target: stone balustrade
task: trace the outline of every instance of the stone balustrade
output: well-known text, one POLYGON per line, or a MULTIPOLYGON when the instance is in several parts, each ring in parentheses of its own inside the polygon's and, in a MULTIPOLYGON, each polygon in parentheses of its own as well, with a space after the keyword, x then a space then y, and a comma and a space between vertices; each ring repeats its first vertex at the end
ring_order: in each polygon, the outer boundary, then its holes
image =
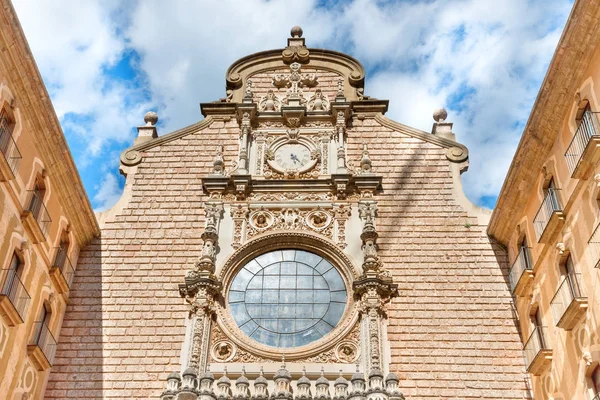
POLYGON ((189 368, 182 373, 172 373, 167 380, 167 388, 161 396, 161 400, 321 400, 404 400, 404 396, 399 390, 398 385, 399 379, 395 374, 389 373, 385 379, 383 373, 377 369, 371 370, 367 378, 363 372, 356 372, 348 381, 342 374, 333 382, 326 378, 322 371, 320 377, 313 382, 306 375, 305 370, 301 377, 293 383, 292 376, 284 364, 274 375, 270 381, 264 375, 261 368, 260 375, 251 383, 244 371, 234 382, 228 377, 226 372, 216 381, 212 373, 208 372, 198 375, 195 369, 189 368))

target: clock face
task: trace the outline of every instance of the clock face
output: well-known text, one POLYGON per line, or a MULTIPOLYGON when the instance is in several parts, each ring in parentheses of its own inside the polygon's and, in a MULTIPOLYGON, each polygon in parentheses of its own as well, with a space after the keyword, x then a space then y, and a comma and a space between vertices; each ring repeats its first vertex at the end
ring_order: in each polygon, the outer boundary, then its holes
POLYGON ((279 147, 275 152, 274 157, 275 161, 279 167, 285 170, 298 170, 306 166, 311 160, 310 151, 305 145, 294 143, 292 144, 285 144, 279 147))

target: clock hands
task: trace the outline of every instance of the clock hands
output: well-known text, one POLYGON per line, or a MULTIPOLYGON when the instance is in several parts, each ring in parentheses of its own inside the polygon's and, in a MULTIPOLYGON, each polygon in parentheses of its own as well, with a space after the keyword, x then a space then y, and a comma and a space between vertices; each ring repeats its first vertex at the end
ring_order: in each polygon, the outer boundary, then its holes
POLYGON ((300 164, 300 166, 304 166, 304 165, 298 158, 295 154, 291 153, 290 156, 291 159, 295 164, 296 162, 300 164))

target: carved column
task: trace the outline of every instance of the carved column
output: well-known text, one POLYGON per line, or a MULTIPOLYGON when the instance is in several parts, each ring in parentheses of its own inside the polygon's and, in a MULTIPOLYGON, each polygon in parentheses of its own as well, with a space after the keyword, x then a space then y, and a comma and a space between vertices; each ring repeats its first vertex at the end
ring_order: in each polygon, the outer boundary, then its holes
POLYGON ((249 211, 247 204, 238 204, 236 205, 232 205, 231 212, 231 216, 233 220, 234 229, 233 234, 232 247, 235 249, 239 248, 243 243, 245 238, 246 221, 249 211))
POLYGON ((337 151, 337 173, 347 173, 346 165, 346 161, 344 141, 344 136, 346 128, 346 119, 343 111, 338 111, 336 118, 336 126, 337 142, 338 146, 337 151))
POLYGON ((346 247, 346 220, 350 217, 351 213, 351 209, 348 204, 340 203, 333 203, 334 226, 336 234, 335 240, 338 246, 343 249, 346 247))
POLYGON ((255 171, 254 175, 259 176, 263 176, 264 170, 264 160, 266 140, 266 133, 262 131, 256 131, 252 133, 253 141, 256 147, 256 158, 255 171))
POLYGON ((248 138, 251 132, 251 118, 250 113, 244 112, 242 116, 241 126, 240 131, 240 146, 239 159, 238 174, 248 174, 248 138))
POLYGON ((393 284, 390 273, 384 269, 377 253, 377 242, 378 234, 376 230, 375 221, 377 214, 377 203, 373 200, 361 199, 359 203, 359 215, 363 224, 361 236, 364 261, 362 266, 364 274, 353 284, 355 292, 359 298, 361 311, 367 338, 366 343, 366 366, 369 376, 379 377, 383 371, 382 342, 382 320, 385 316, 385 305, 397 292, 397 285, 393 284))
POLYGON ((332 134, 330 131, 319 132, 319 137, 321 148, 321 175, 329 175, 329 157, 330 157, 329 153, 332 134))
POLYGON ((192 322, 192 334, 187 368, 192 368, 198 371, 204 371, 208 353, 210 327, 212 316, 215 311, 215 303, 222 284, 215 277, 215 264, 218 239, 219 223, 223 213, 223 202, 213 200, 205 203, 205 228, 202 234, 203 243, 202 254, 192 270, 188 272, 185 278, 185 283, 179 286, 180 294, 190 303, 190 318, 192 322))

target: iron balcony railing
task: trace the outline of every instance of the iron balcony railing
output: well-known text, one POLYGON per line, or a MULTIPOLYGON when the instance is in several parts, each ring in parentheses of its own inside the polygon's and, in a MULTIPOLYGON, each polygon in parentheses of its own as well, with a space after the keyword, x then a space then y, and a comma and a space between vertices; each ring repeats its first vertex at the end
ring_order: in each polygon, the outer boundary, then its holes
POLYGON ((565 275, 560 285, 551 302, 551 306, 555 323, 558 323, 561 319, 569 306, 575 299, 585 297, 581 281, 581 274, 577 273, 572 273, 565 275))
POLYGON ((558 193, 559 189, 553 188, 548 188, 546 195, 534 219, 534 226, 536 233, 537 239, 540 239, 550 220, 554 212, 558 211, 562 211, 560 203, 558 199, 558 193))
POLYGON ((34 217, 37 222, 40 229, 45 237, 47 237, 48 228, 51 222, 51 219, 45 205, 44 206, 42 193, 36 190, 29 190, 28 192, 27 205, 26 209, 32 213, 34 217))
POLYGON ((591 138, 595 136, 600 136, 600 125, 598 119, 598 113, 589 111, 586 111, 583 115, 575 134, 565 154, 565 157, 570 174, 573 175, 573 174, 580 162, 583 154, 591 138))
POLYGON ((9 122, 6 118, 2 117, 0 119, 0 151, 3 155, 11 170, 14 176, 16 174, 19 163, 22 157, 18 148, 12 136, 12 130, 9 122))
POLYGON ((543 350, 551 350, 547 338, 547 327, 536 326, 527 341, 524 347, 524 354, 527 368, 529 368, 539 353, 543 350))
POLYGON ((600 223, 595 229, 590 238, 588 242, 588 248, 590 252, 596 268, 600 267, 600 223))
POLYGON ((2 272, 2 278, 0 282, 2 285, 0 294, 7 296, 23 321, 25 321, 26 314, 30 301, 30 297, 28 293, 20 279, 19 275, 15 269, 4 269, 2 272))
POLYGON ((510 285, 511 293, 515 291, 515 289, 519 281, 525 270, 532 270, 532 266, 530 254, 530 249, 527 247, 521 247, 517 257, 510 270, 509 275, 509 281, 510 285))
POLYGON ((55 339, 47 325, 42 321, 37 321, 34 326, 34 335, 30 344, 39 347, 42 352, 51 366, 53 363, 57 347, 57 343, 55 339))
POLYGON ((54 263, 54 266, 58 267, 66 281, 69 288, 71 288, 72 281, 74 276, 74 269, 70 260, 67 254, 67 250, 63 247, 58 247, 54 263))

